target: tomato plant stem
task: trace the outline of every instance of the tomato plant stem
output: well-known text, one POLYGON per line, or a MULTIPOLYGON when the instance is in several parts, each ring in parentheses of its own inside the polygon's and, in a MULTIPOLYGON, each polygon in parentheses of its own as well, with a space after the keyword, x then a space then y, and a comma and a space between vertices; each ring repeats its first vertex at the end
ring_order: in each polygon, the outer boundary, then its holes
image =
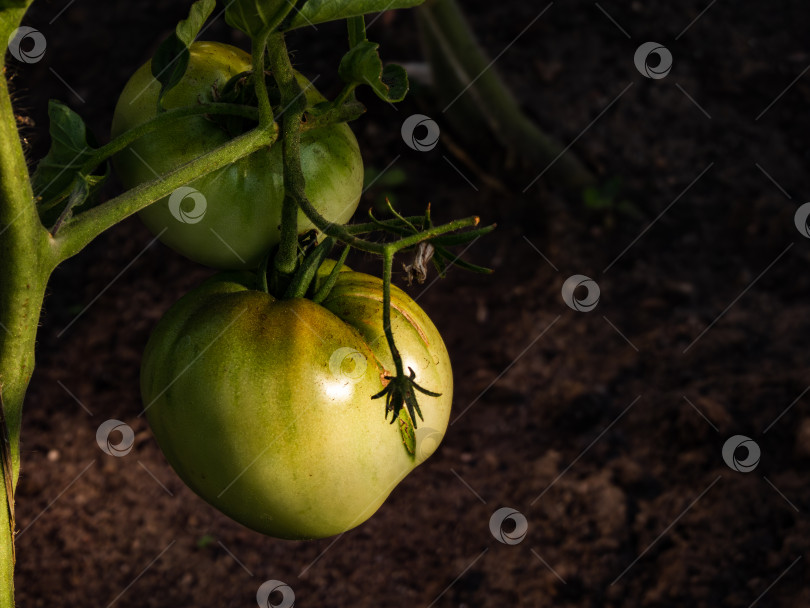
POLYGON ((182 118, 200 115, 231 115, 259 121, 257 109, 251 106, 226 103, 208 103, 174 109, 162 112, 152 119, 133 129, 126 131, 97 150, 82 167, 81 173, 86 175, 106 160, 144 136, 160 129, 182 118))
POLYGON ((288 56, 283 34, 276 34, 270 38, 268 47, 272 72, 281 93, 282 114, 280 118, 281 123, 283 166, 283 175, 285 187, 285 196, 283 200, 281 238, 278 252, 274 260, 272 288, 279 294, 286 288, 286 283, 295 271, 297 263, 298 213, 298 206, 293 193, 305 192, 305 182, 301 166, 301 120, 307 105, 306 98, 297 80, 288 56))
MULTIPOLYGON (((285 190, 307 217, 319 230, 353 248, 383 256, 388 247, 393 253, 442 234, 477 225, 479 221, 479 217, 469 217, 429 229, 390 243, 381 243, 369 241, 356 236, 350 228, 330 222, 319 213, 309 200, 305 192, 305 182, 301 166, 300 153, 295 154, 295 150, 300 150, 300 113, 296 121, 286 119, 292 114, 291 109, 285 109, 283 121, 285 190)), ((278 36, 271 45, 271 66, 283 99, 303 98, 292 67, 283 36, 278 36)))
POLYGON ((383 328, 395 366, 396 377, 400 377, 404 376, 402 359, 398 349, 395 343, 391 326, 391 286, 393 259, 396 249, 387 245, 383 254, 383 328))
MULTIPOLYGON (((7 457, 1 467, 4 483, 0 488, 0 495, 6 496, 0 509, 0 608, 13 608, 14 527, 13 516, 13 497, 6 491, 16 488, 19 472, 19 445, 22 405, 34 365, 34 345, 47 278, 52 268, 49 246, 49 235, 39 220, 6 80, 4 73, 0 78, 0 402, 6 427, 0 430, 0 441, 6 441, 7 457)), ((7 37, 7 33, 0 27, 0 34, 7 37)))
POLYGON ((358 16, 347 19, 348 36, 349 40, 349 46, 353 47, 367 39, 365 20, 364 16, 358 16))
POLYGON ((67 221, 54 239, 55 257, 60 262, 76 254, 100 234, 122 220, 172 192, 177 188, 188 183, 201 175, 212 172, 231 164, 265 146, 271 145, 277 137, 277 130, 274 124, 263 127, 258 127, 226 143, 212 151, 154 180, 136 187, 118 196, 67 221))
POLYGON ((480 46, 459 5, 458 0, 429 0, 416 10, 426 56, 432 68, 435 89, 447 117, 462 137, 470 143, 476 144, 489 143, 494 137, 508 153, 507 164, 517 162, 533 170, 550 165, 549 177, 564 186, 574 189, 581 189, 595 182, 594 176, 570 150, 564 154, 563 147, 547 135, 529 118, 495 69, 493 63, 480 46))
POLYGON ((260 125, 268 125, 274 121, 273 112, 268 93, 264 76, 265 70, 265 58, 268 36, 265 35, 253 40, 251 58, 254 77, 253 80, 257 98, 260 125))
MULTIPOLYGON (((115 154, 120 152, 139 139, 180 119, 192 116, 205 115, 230 115, 237 116, 258 121, 259 117, 257 109, 253 107, 226 103, 211 103, 174 109, 160 113, 159 115, 135 128, 126 131, 95 151, 82 166, 78 173, 84 176, 88 176, 100 165, 115 154)), ((63 194, 68 195, 73 187, 72 183, 63 194)), ((61 197, 54 197, 54 205, 62 201, 61 197)), ((51 207, 46 207, 39 210, 46 210, 51 207)))

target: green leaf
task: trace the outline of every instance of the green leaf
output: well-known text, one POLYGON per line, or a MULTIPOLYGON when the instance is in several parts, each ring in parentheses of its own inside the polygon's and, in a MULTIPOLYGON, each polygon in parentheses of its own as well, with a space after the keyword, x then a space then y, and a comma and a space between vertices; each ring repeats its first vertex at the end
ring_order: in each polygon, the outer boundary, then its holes
POLYGON ((158 99, 159 107, 164 95, 172 88, 180 82, 186 71, 190 58, 189 48, 200 31, 202 27, 215 8, 216 0, 199 0, 191 6, 188 17, 177 24, 175 31, 158 47, 151 64, 152 75, 162 84, 158 99))
POLYGON ((409 85, 406 71, 400 66, 393 64, 384 66, 378 52, 379 44, 367 41, 363 41, 357 44, 345 54, 340 63, 338 71, 340 76, 346 83, 358 85, 365 84, 371 86, 377 96, 386 101, 393 102, 402 101, 408 92, 409 85))
POLYGON ((467 244, 493 231, 496 227, 495 224, 453 234, 438 236, 429 241, 438 246, 453 246, 467 244))
MULTIPOLYGON (((48 110, 50 125, 51 147, 48 153, 39 163, 32 177, 32 184, 41 216, 70 196, 74 198, 81 193, 81 189, 77 190, 77 180, 85 182, 87 191, 85 198, 97 190, 107 175, 80 176, 79 169, 94 154, 95 148, 88 141, 88 134, 83 119, 65 105, 55 100, 50 100, 48 110)), ((74 200, 73 204, 78 204, 78 200, 74 200)))
POLYGON ((469 263, 463 260, 458 256, 454 255, 444 247, 436 246, 433 260, 437 260, 437 265, 441 265, 440 275, 444 274, 449 266, 456 266, 460 268, 474 273, 483 274, 490 274, 494 271, 488 268, 469 263))
POLYGON ((232 27, 242 31, 252 38, 256 37, 270 29, 274 29, 280 17, 287 14, 291 7, 290 3, 296 0, 233 0, 227 5, 225 16, 227 24, 232 27))
POLYGON ((410 8, 421 4, 426 0, 309 0, 293 17, 284 28, 285 31, 330 21, 346 19, 372 13, 395 9, 410 8))

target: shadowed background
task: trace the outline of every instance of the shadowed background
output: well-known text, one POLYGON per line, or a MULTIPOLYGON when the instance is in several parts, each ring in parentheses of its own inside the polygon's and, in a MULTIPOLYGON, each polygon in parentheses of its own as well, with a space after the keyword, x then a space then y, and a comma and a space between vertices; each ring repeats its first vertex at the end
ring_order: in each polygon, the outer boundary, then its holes
MULTIPOLYGON (((810 407, 806 394, 810 372, 803 336, 810 330, 810 241, 794 227, 794 211, 810 197, 807 105, 810 98, 806 36, 810 17, 801 1, 778 3, 688 1, 675 7, 664 3, 557 2, 532 23, 547 3, 470 1, 462 4, 495 65, 530 116, 605 178, 619 176, 631 207, 590 209, 575 195, 502 171, 502 150, 463 150, 429 91, 422 88, 394 109, 363 92, 370 113, 354 125, 369 170, 388 171, 364 195, 361 212, 390 195, 403 208, 419 211, 429 200, 438 221, 477 213, 500 230, 470 247, 466 257, 497 271, 489 278, 452 271, 446 280, 409 288, 446 337, 457 384, 452 422, 440 451, 401 484, 371 521, 337 539, 295 543, 263 537, 226 519, 185 488, 162 457, 142 417, 138 386, 139 358, 152 326, 176 299, 211 273, 155 243, 137 218, 121 223, 55 273, 46 303, 22 434, 22 470, 17 494, 18 550, 17 595, 21 606, 253 606, 260 583, 273 578, 292 586, 299 606, 403 607, 808 606, 810 407), (443 128, 439 145, 429 153, 414 152, 402 141, 400 124, 416 112, 430 115, 443 128), (124 458, 109 457, 96 446, 95 430, 110 417, 127 422, 136 432, 135 448, 124 458), (736 433, 752 438, 762 450, 760 465, 747 475, 728 468, 720 454, 725 441, 736 433), (561 299, 562 283, 576 273, 598 283, 602 299, 591 313, 574 312, 561 299), (635 50, 653 40, 673 53, 673 69, 660 81, 643 77, 632 63, 635 50), (490 533, 490 516, 504 506, 525 515, 529 532, 519 545, 502 544, 490 533)), ((100 140, 106 140, 115 100, 125 82, 189 8, 184 3, 38 0, 25 23, 42 31, 49 45, 42 62, 12 67, 17 110, 35 123, 25 130, 32 162, 48 150, 46 99, 61 98, 82 115, 100 140)), ((344 26, 332 24, 295 32, 290 41, 296 66, 333 96, 339 89, 335 69, 345 47, 344 26)), ((403 11, 376 21, 368 33, 388 60, 419 61, 421 56, 413 15, 403 11)), ((246 47, 246 39, 229 31, 220 19, 205 35, 246 47)), ((377 262, 357 255, 349 265, 379 272, 377 262)))

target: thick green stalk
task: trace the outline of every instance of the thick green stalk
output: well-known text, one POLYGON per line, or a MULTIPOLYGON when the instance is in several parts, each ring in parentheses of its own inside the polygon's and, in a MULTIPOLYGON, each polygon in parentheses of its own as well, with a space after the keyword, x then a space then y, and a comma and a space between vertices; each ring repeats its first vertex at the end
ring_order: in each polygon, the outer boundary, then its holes
MULTIPOLYGON (((479 221, 479 217, 471 217, 441 225, 390 243, 381 243, 369 241, 355 236, 351 228, 330 222, 319 213, 306 196, 304 179, 299 154, 291 153, 300 147, 300 123, 298 129, 290 127, 289 131, 285 131, 284 165, 285 189, 312 223, 325 234, 356 249, 383 256, 387 250, 395 252, 446 233, 477 225, 479 221), (292 147, 287 147, 287 137, 293 140, 292 147)), ((294 98, 300 89, 297 84, 284 40, 280 37, 271 60, 273 72, 281 90, 282 98, 286 95, 290 99, 294 98), (290 88, 285 92, 286 87, 290 88)))
MULTIPOLYGON (((199 115, 228 115, 239 116, 249 119, 258 120, 258 114, 257 109, 253 107, 226 103, 211 103, 185 107, 162 112, 152 119, 130 130, 126 131, 103 146, 95 150, 79 170, 80 175, 88 176, 101 164, 139 139, 172 123, 179 119, 199 115)), ((56 198, 53 203, 45 207, 46 210, 62 202, 63 198, 56 198)), ((63 194, 68 197, 73 186, 72 183, 63 194)))
POLYGON ((251 106, 226 103, 209 103, 178 108, 162 112, 150 120, 134 128, 123 133, 103 146, 97 149, 82 167, 81 172, 86 175, 106 160, 146 135, 173 123, 181 118, 200 115, 227 115, 236 116, 259 121, 259 114, 256 108, 251 106))
POLYGON ((563 147, 543 132, 524 112, 477 41, 456 0, 429 0, 416 10, 426 55, 433 71, 434 85, 445 114, 459 135, 468 143, 487 145, 493 137, 527 170, 536 172, 549 165, 548 174, 551 179, 569 188, 580 189, 594 182, 595 178, 571 151, 563 152, 563 147))
POLYGON ((391 326, 391 287, 393 258, 396 250, 387 246, 383 253, 383 328, 395 366, 395 373, 396 377, 400 377, 404 376, 404 370, 401 356, 395 343, 391 326))
POLYGON ((55 246, 59 260, 64 260, 76 254, 100 234, 124 219, 203 174, 209 173, 231 164, 263 147, 272 145, 278 135, 274 123, 266 127, 258 127, 224 144, 218 148, 180 167, 153 181, 141 185, 120 195, 65 222, 55 239, 55 246))
POLYGON ((265 57, 268 37, 266 35, 253 41, 252 52, 252 69, 254 77, 254 87, 256 92, 260 124, 265 125, 269 124, 273 122, 273 111, 271 106, 264 76, 265 70, 265 57))
POLYGON ((305 190, 305 184, 300 161, 301 120, 307 104, 306 98, 298 82, 289 60, 283 34, 277 34, 270 38, 268 48, 272 73, 281 93, 281 104, 284 109, 281 119, 281 134, 283 145, 283 174, 286 192, 282 209, 282 226, 279 250, 274 260, 274 289, 281 287, 279 283, 285 281, 295 272, 297 262, 298 206, 292 193, 305 190))
MULTIPOLYGON (((11 488, 16 488, 19 472, 19 445, 22 405, 34 365, 34 345, 47 279, 55 264, 48 233, 39 221, 24 155, 17 130, 15 115, 9 98, 7 82, 3 73, 0 77, 0 390, 10 451, 10 470, 3 470, 3 480, 11 474, 11 488)), ((0 608, 13 608, 13 568, 14 564, 13 525, 13 496, 7 496, 0 509, 0 608)), ((3 484, 0 496, 6 494, 3 484)))

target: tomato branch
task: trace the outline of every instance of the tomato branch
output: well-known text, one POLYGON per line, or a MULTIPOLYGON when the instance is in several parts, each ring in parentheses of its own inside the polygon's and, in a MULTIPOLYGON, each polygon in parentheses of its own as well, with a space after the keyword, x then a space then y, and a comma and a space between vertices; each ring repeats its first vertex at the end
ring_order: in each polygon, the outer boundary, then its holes
MULTIPOLYGON (((155 117, 133 129, 128 130, 96 150, 78 170, 78 175, 87 177, 99 166, 114 155, 120 152, 142 137, 159 130, 183 118, 201 115, 231 115, 258 121, 259 117, 257 109, 251 106, 226 103, 207 103, 164 111, 155 117)), ((63 196, 56 196, 52 205, 41 206, 40 211, 46 211, 63 200, 63 196)), ((72 185, 62 193, 66 197, 70 192, 72 185)))
POLYGON ((277 289, 291 277, 297 267, 298 209, 295 194, 300 193, 305 196, 305 181, 301 166, 301 121, 307 105, 306 98, 297 80, 289 58, 283 34, 276 34, 269 41, 268 48, 272 73, 281 94, 282 114, 280 118, 283 147, 283 175, 285 187, 285 196, 283 200, 281 238, 278 252, 274 260, 272 287, 277 289))
POLYGON ((383 327, 394 362, 396 375, 397 377, 404 376, 404 370, 401 356, 396 346, 391 328, 391 297, 390 293, 391 289, 392 272, 393 260, 396 250, 392 247, 387 246, 384 250, 383 257, 383 327))
POLYGON ((212 151, 154 180, 136 187, 67 221, 57 235, 51 239, 52 245, 52 261, 54 266, 64 260, 76 254, 100 234, 122 220, 169 194, 177 188, 188 183, 201 175, 215 171, 233 163, 264 147, 271 145, 277 138, 277 126, 272 122, 270 125, 258 127, 226 143, 212 151))
MULTIPOLYGON (((356 249, 383 256, 388 248, 394 253, 440 235, 478 225, 480 219, 474 216, 458 220, 422 231, 399 240, 386 243, 379 243, 359 238, 356 234, 366 230, 369 225, 361 225, 361 230, 332 223, 322 216, 309 200, 305 191, 305 181, 301 165, 300 152, 301 123, 300 115, 295 107, 298 120, 286 120, 293 113, 287 108, 283 121, 284 163, 285 189, 309 220, 320 230, 327 235, 356 249)), ((283 99, 302 98, 283 37, 279 35, 274 41, 271 51, 271 67, 280 89, 283 99)))
POLYGON ((267 48, 268 36, 269 35, 265 34, 252 41, 252 46, 251 55, 254 86, 257 98, 259 119, 261 125, 268 125, 274 121, 273 113, 264 76, 265 72, 265 57, 267 48))
POLYGON ((395 343, 391 323, 391 290, 392 266, 395 248, 386 248, 383 257, 383 327, 387 342, 393 358, 396 372, 394 376, 385 376, 389 383, 378 393, 372 396, 372 400, 385 397, 386 409, 385 414, 392 413, 391 424, 397 420, 403 407, 407 409, 413 428, 417 428, 417 417, 423 419, 416 395, 416 390, 431 397, 438 397, 442 394, 425 389, 415 382, 415 371, 409 367, 410 375, 405 375, 401 355, 395 343))
POLYGON ((336 103, 327 110, 322 113, 313 113, 308 111, 304 114, 302 126, 301 127, 303 131, 307 131, 338 123, 350 122, 362 116, 366 111, 365 105, 355 100, 350 100, 340 104, 336 103))
MULTIPOLYGON (((20 462, 19 443, 23 402, 34 365, 34 345, 48 274, 48 234, 39 219, 34 201, 29 175, 4 72, 0 76, 0 287, 0 384, 2 416, 5 428, 3 465, 0 469, 3 479, 3 503, 0 507, 0 608, 14 608, 13 591, 14 537, 11 515, 14 511, 13 498, 7 491, 16 487, 20 462)), ((0 32, 7 36, 6 28, 14 22, 16 11, 0 11, 0 32)))

